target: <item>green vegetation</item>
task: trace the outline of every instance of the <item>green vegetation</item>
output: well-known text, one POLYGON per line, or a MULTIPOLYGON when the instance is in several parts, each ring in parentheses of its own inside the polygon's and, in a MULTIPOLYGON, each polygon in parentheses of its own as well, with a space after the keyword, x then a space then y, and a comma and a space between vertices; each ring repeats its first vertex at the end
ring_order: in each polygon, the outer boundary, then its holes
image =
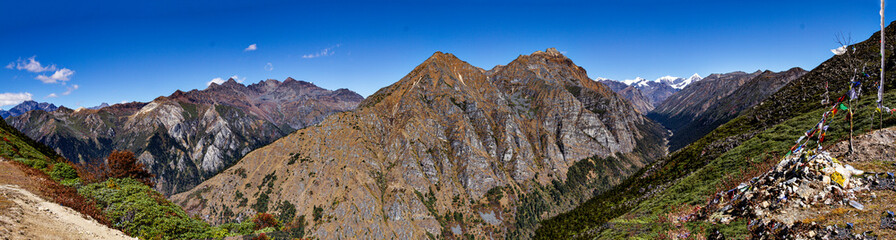
POLYGON ((501 186, 497 186, 488 190, 485 195, 489 202, 492 203, 496 203, 501 199, 503 198, 503 190, 501 186))
POLYGON ((280 212, 279 214, 278 221, 286 223, 291 222, 294 218, 296 214, 296 210, 295 205, 287 201, 281 201, 279 207, 278 207, 280 212))
POLYGON ((268 208, 268 204, 269 198, 268 194, 263 192, 259 196, 256 200, 256 203, 253 204, 252 207, 257 212, 267 212, 268 208))
POLYGON ((123 179, 111 179, 101 182, 89 184, 79 189, 79 194, 97 200, 97 204, 110 221, 112 225, 130 235, 146 239, 157 238, 171 238, 186 239, 209 238, 213 237, 213 230, 207 223, 188 217, 180 207, 168 201, 160 194, 141 182, 130 178, 123 179))
POLYGON ((323 215, 323 209, 317 206, 314 206, 313 211, 313 218, 315 222, 319 222, 321 219, 323 215))
POLYGON ((312 160, 306 156, 304 156, 300 153, 289 153, 290 157, 288 163, 288 165, 290 165, 294 164, 297 160, 301 163, 311 162, 310 161, 312 160))

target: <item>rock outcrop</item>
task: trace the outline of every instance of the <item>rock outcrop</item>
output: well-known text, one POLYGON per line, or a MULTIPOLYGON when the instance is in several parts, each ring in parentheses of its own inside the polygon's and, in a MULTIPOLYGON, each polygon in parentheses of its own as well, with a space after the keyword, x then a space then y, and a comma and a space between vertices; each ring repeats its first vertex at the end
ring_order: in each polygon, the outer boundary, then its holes
POLYGON ((295 213, 285 218, 308 220, 307 232, 315 238, 420 239, 429 236, 459 237, 468 236, 502 238, 530 234, 537 220, 571 208, 598 192, 609 188, 665 152, 662 127, 643 116, 628 102, 603 85, 588 78, 585 71, 553 48, 520 57, 508 64, 487 71, 473 66, 449 54, 437 52, 400 80, 365 99, 357 110, 330 115, 321 124, 300 130, 250 153, 233 166, 189 191, 172 196, 172 200, 198 216, 214 223, 244 220, 256 212, 270 212, 281 215, 295 213))
POLYGON ((167 195, 187 190, 229 166, 251 151, 298 129, 318 123, 329 114, 353 109, 363 99, 360 95, 345 89, 333 91, 320 88, 310 83, 289 78, 284 81, 268 80, 247 86, 238 83, 231 79, 220 85, 214 83, 204 90, 178 91, 167 97, 160 97, 148 103, 135 102, 110 106, 98 110, 84 109, 74 110, 63 107, 54 112, 32 111, 5 121, 30 137, 51 147, 71 161, 78 163, 100 161, 113 150, 129 150, 134 152, 142 163, 155 175, 156 189, 167 195))

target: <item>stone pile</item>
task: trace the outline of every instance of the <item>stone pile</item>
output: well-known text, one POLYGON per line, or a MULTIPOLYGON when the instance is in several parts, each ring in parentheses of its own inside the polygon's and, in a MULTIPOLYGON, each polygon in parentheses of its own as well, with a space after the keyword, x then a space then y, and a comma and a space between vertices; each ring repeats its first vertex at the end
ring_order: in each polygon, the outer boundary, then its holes
POLYGON ((700 214, 711 221, 726 224, 738 218, 750 219, 749 228, 755 239, 876 239, 871 232, 853 233, 850 224, 846 222, 846 227, 828 226, 818 226, 814 223, 805 223, 801 221, 813 213, 812 206, 834 206, 839 205, 845 208, 865 209, 862 201, 855 197, 858 192, 883 189, 896 190, 893 174, 867 173, 839 161, 827 152, 814 152, 810 150, 798 152, 783 159, 771 170, 760 176, 743 183, 732 189, 717 193, 700 214))

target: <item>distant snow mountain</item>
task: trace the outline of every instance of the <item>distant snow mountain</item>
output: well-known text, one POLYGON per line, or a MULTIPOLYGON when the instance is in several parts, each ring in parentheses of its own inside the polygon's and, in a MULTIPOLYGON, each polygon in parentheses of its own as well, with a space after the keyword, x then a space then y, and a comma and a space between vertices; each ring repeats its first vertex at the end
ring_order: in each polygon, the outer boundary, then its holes
MULTIPOLYGON (((651 86, 651 82, 656 83, 664 84, 679 90, 694 82, 702 80, 702 77, 696 73, 691 76, 687 78, 676 77, 668 75, 657 79, 652 81, 639 77, 634 79, 622 80, 621 82, 626 84, 626 85, 639 87, 640 88, 647 87, 651 86)), ((604 79, 603 77, 598 79, 604 79)))

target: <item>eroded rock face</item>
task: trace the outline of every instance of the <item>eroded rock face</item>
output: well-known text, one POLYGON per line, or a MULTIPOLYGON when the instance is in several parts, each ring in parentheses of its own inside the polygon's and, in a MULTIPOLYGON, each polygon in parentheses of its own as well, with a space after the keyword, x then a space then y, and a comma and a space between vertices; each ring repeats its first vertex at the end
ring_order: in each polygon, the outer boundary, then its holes
POLYGON ((509 64, 487 71, 473 66, 449 54, 437 52, 399 81, 369 96, 357 110, 328 116, 321 124, 300 130, 250 153, 233 166, 189 191, 173 196, 173 201, 205 219, 217 223, 242 220, 256 212, 265 211, 280 214, 286 202, 297 207, 296 217, 303 214, 310 224, 307 233, 319 238, 420 239, 429 236, 473 236, 500 238, 525 235, 533 219, 554 215, 585 200, 598 190, 608 188, 664 152, 662 127, 639 114, 627 101, 604 86, 588 78, 586 72, 555 50, 520 56, 509 64), (584 162, 599 166, 592 169, 572 166, 584 162), (527 197, 545 204, 534 207, 533 202, 523 201, 527 197), (557 199, 545 191, 557 191, 557 199))
POLYGON ((318 123, 329 114, 354 109, 363 98, 356 93, 343 89, 332 91, 320 88, 309 83, 290 79, 284 81, 268 80, 246 86, 230 80, 220 85, 214 83, 204 90, 178 91, 167 97, 160 97, 148 103, 136 103, 118 104, 97 110, 84 109, 77 111, 65 108, 53 112, 33 111, 7 119, 10 124, 29 136, 55 149, 62 155, 74 162, 100 161, 113 150, 132 150, 141 162, 155 175, 156 189, 167 195, 187 190, 231 165, 250 151, 269 143, 297 129, 318 123))

